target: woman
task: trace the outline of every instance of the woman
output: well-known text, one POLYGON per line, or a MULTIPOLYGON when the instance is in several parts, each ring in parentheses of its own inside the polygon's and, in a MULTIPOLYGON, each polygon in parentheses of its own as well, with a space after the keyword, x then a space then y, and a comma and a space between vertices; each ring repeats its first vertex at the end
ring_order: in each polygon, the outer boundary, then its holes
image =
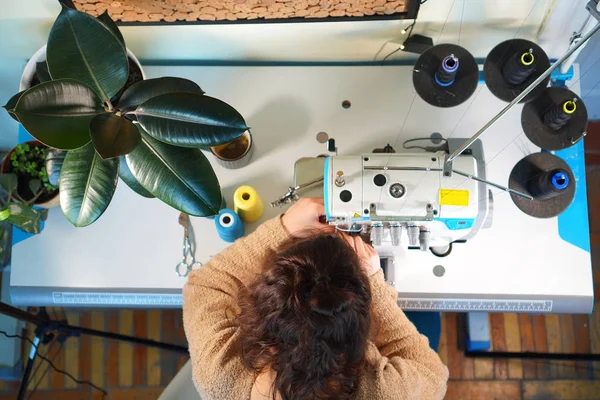
POLYGON ((184 289, 184 326, 190 349, 194 382, 203 400, 237 400, 376 399, 442 399, 445 393, 448 371, 423 335, 419 333, 398 307, 396 291, 385 283, 377 252, 360 239, 333 233, 330 227, 318 221, 324 213, 323 200, 303 199, 294 205, 282 216, 268 221, 247 237, 237 241, 198 270, 192 272, 184 289))

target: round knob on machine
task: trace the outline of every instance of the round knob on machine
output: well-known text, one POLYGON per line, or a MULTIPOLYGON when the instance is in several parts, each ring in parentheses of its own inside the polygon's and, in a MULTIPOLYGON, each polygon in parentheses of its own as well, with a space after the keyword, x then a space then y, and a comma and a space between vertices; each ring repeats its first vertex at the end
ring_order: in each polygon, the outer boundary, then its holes
POLYGON ((337 171, 335 181, 336 186, 340 187, 343 186, 344 186, 345 182, 344 175, 343 171, 337 171))

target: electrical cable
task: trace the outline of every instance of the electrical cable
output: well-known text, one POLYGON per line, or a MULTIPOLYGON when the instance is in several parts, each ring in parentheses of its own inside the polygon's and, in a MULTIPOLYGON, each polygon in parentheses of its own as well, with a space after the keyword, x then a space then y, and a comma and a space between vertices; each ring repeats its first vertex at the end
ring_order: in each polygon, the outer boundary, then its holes
POLYGON ((426 146, 428 147, 413 145, 415 146, 406 146, 406 144, 417 141, 422 141, 427 140, 431 141, 431 137, 420 137, 418 138, 409 139, 405 141, 404 140, 402 147, 407 150, 412 149, 420 149, 424 150, 428 152, 435 152, 439 151, 444 150, 446 144, 447 144, 448 140, 444 138, 437 139, 444 143, 443 145, 435 146, 426 146))
POLYGON ((83 384, 88 385, 99 391, 103 393, 103 398, 108 396, 108 392, 89 381, 85 380, 79 380, 74 377, 69 373, 58 368, 53 364, 51 360, 39 354, 38 350, 38 346, 35 346, 34 342, 28 338, 24 336, 16 334, 12 335, 4 331, 0 330, 0 334, 1 334, 8 338, 18 338, 22 340, 26 341, 36 348, 36 356, 47 362, 57 373, 63 374, 68 377, 76 383, 83 385, 83 384))
MULTIPOLYGON (((60 345, 54 354, 50 359, 53 363, 54 362, 62 349, 64 344, 64 340, 66 340, 66 336, 62 341, 60 334, 55 334, 55 336, 49 345, 45 355, 48 356, 56 342, 60 342, 60 345)), ((46 375, 49 371, 50 365, 46 362, 46 367, 44 371, 33 388, 29 393, 28 399, 31 399, 33 395, 39 386, 46 375)), ((60 307, 61 318, 58 318, 58 314, 56 308, 51 308, 50 311, 52 315, 55 320, 66 320, 66 314, 63 307, 60 307)), ((36 367, 31 374, 31 376, 35 376, 39 369, 42 364, 40 361, 36 367)))
MULTIPOLYGON (((50 364, 46 362, 46 367, 44 371, 41 375, 37 382, 34 386, 32 390, 29 391, 29 393, 28 400, 32 399, 33 395, 41 383, 44 378, 48 373, 50 368, 50 364)), ((63 347, 62 341, 52 357, 50 357, 50 360, 53 364, 56 360, 56 358, 60 353, 63 347)), ((50 353, 52 345, 56 343, 56 339, 49 348, 47 352, 46 351, 46 356, 50 353)))
POLYGON ((388 58, 399 51, 404 49, 405 47, 404 43, 411 37, 413 31, 416 24, 416 20, 414 20, 414 22, 408 27, 408 34, 406 39, 398 48, 387 55, 383 58, 381 64, 383 65, 388 58))

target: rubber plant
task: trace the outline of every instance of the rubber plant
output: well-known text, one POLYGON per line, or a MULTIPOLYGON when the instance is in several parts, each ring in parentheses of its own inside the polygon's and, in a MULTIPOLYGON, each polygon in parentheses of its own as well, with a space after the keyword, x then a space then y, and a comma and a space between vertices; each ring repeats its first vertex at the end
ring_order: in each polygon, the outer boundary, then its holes
POLYGON ((60 169, 60 203, 66 218, 77 227, 86 226, 97 220, 107 208, 114 194, 119 176, 132 190, 145 197, 154 197, 185 213, 196 216, 210 216, 218 213, 222 199, 218 179, 200 148, 227 143, 239 137, 248 129, 243 118, 234 108, 222 101, 206 95, 198 85, 190 80, 172 77, 143 80, 129 87, 117 98, 128 78, 128 60, 124 38, 106 12, 97 18, 64 6, 49 33, 46 63, 38 64, 37 70, 41 83, 12 97, 4 107, 36 139, 53 148, 67 151, 60 169))

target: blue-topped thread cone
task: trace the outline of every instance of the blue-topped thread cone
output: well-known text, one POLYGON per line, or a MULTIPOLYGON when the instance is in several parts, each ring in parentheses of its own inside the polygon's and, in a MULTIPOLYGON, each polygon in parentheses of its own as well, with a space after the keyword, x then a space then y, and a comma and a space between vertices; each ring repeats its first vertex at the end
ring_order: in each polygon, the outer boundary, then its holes
POLYGON ((434 78, 437 84, 443 87, 451 86, 454 83, 459 66, 459 59, 453 54, 450 55, 445 57, 440 64, 434 75, 434 78))
POLYGON ((553 169, 555 170, 546 171, 539 174, 539 176, 531 180, 528 186, 528 190, 533 197, 539 200, 548 200, 562 193, 571 183, 567 172, 561 169, 553 169))
POLYGON ((244 235, 244 227, 243 223, 238 215, 231 209, 224 208, 220 210, 219 215, 215 219, 215 224, 219 235, 221 239, 227 242, 233 242, 244 235))

